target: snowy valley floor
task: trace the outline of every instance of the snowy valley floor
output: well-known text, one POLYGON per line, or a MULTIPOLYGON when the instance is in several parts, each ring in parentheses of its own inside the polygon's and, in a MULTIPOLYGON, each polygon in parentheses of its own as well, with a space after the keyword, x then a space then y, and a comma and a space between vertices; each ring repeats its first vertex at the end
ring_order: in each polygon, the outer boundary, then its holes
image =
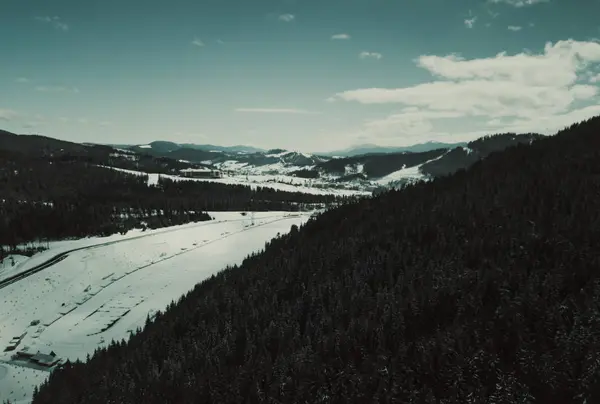
POLYGON ((0 403, 7 399, 18 402, 28 402, 35 386, 43 381, 49 373, 11 364, 11 355, 27 346, 30 352, 55 352, 62 360, 84 359, 98 347, 128 337, 129 333, 144 325, 148 315, 165 308, 168 304, 193 288, 196 284, 229 265, 239 263, 249 254, 264 248, 265 243, 280 233, 287 233, 293 224, 300 225, 310 218, 310 213, 264 212, 244 216, 239 212, 210 212, 215 220, 142 233, 133 231, 124 236, 86 239, 53 243, 50 250, 36 255, 0 272, 0 279, 26 270, 51 258, 57 254, 74 248, 91 247, 70 253, 65 259, 48 268, 0 289, 0 399, 0 403), (12 338, 26 333, 14 352, 4 352, 12 338))

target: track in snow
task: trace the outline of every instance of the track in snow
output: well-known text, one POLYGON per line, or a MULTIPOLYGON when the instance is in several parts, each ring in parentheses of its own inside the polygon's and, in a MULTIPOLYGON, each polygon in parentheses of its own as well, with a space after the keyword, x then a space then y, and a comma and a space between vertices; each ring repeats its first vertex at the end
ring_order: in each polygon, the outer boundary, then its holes
MULTIPOLYGON (((50 267, 60 262, 68 257, 70 253, 78 251, 87 250, 100 247, 103 247, 119 243, 158 235, 181 230, 180 228, 174 228, 155 233, 151 233, 133 237, 102 243, 71 249, 58 254, 46 261, 31 268, 0 281, 0 290, 14 283, 50 267)), ((245 218, 243 219, 235 219, 224 221, 205 221, 196 223, 199 226, 203 226, 221 224, 225 222, 237 222, 249 220, 245 218)), ((275 215, 271 216, 266 216, 262 219, 273 217, 280 217, 280 215, 275 215)), ((267 224, 272 222, 262 223, 261 225, 267 224)), ((281 218, 278 220, 283 220, 286 218, 281 218)), ((212 242, 219 240, 212 240, 212 242)))

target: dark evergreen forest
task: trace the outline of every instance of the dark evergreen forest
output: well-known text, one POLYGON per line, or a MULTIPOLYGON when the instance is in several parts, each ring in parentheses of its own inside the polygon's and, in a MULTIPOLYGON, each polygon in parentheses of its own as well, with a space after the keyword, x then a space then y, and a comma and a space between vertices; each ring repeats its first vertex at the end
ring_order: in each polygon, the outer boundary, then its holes
MULTIPOLYGON (((23 251, 23 243, 39 242, 74 237, 123 233, 133 228, 155 228, 211 219, 206 211, 250 210, 261 211, 272 210, 295 211, 319 204, 339 203, 345 199, 327 195, 313 195, 296 192, 285 192, 259 187, 254 190, 247 186, 195 181, 175 181, 160 177, 158 186, 148 186, 148 177, 128 174, 75 159, 36 157, 16 152, 0 150, 0 261, 11 251, 23 251)), ((37 250, 39 246, 29 246, 30 253, 37 250)))
POLYGON ((109 348, 100 350, 86 363, 68 363, 35 393, 34 404, 113 403, 517 403, 600 403, 600 185, 600 117, 575 125, 549 138, 515 146, 451 175, 331 209, 291 233, 271 241, 264 252, 250 256, 238 267, 229 268, 197 285, 194 290, 160 314, 128 342, 114 342, 109 348))

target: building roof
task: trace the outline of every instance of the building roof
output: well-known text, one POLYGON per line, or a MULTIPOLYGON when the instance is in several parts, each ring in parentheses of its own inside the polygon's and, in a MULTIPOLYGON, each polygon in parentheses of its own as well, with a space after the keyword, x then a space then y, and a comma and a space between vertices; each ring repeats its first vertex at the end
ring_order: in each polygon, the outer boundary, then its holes
POLYGON ((51 365, 52 364, 58 361, 59 360, 55 356, 44 354, 39 353, 35 355, 30 359, 41 364, 51 365))

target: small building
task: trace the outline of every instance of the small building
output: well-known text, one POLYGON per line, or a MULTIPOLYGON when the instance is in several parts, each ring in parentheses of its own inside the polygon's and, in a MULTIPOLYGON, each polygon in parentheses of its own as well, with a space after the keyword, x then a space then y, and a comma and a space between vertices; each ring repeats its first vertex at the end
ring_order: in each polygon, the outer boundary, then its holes
POLYGON ((49 354, 45 354, 38 351, 38 353, 34 355, 30 358, 31 361, 38 364, 42 366, 51 367, 57 364, 60 360, 60 358, 58 358, 54 352, 50 352, 49 354))
POLYGON ((19 359, 31 359, 34 355, 34 353, 29 351, 29 347, 25 347, 21 350, 20 350, 16 353, 16 357, 19 359))
POLYGON ((196 178, 221 178, 223 175, 220 170, 212 169, 205 167, 201 168, 189 168, 180 170, 181 175, 185 177, 196 178))
POLYGON ((8 344, 5 349, 5 352, 12 351, 13 351, 17 348, 18 344, 19 343, 14 343, 12 342, 8 344))
POLYGON ((10 342, 5 349, 5 351, 11 351, 15 350, 20 343, 22 339, 25 335, 26 333, 21 334, 23 335, 17 336, 12 338, 10 342))

